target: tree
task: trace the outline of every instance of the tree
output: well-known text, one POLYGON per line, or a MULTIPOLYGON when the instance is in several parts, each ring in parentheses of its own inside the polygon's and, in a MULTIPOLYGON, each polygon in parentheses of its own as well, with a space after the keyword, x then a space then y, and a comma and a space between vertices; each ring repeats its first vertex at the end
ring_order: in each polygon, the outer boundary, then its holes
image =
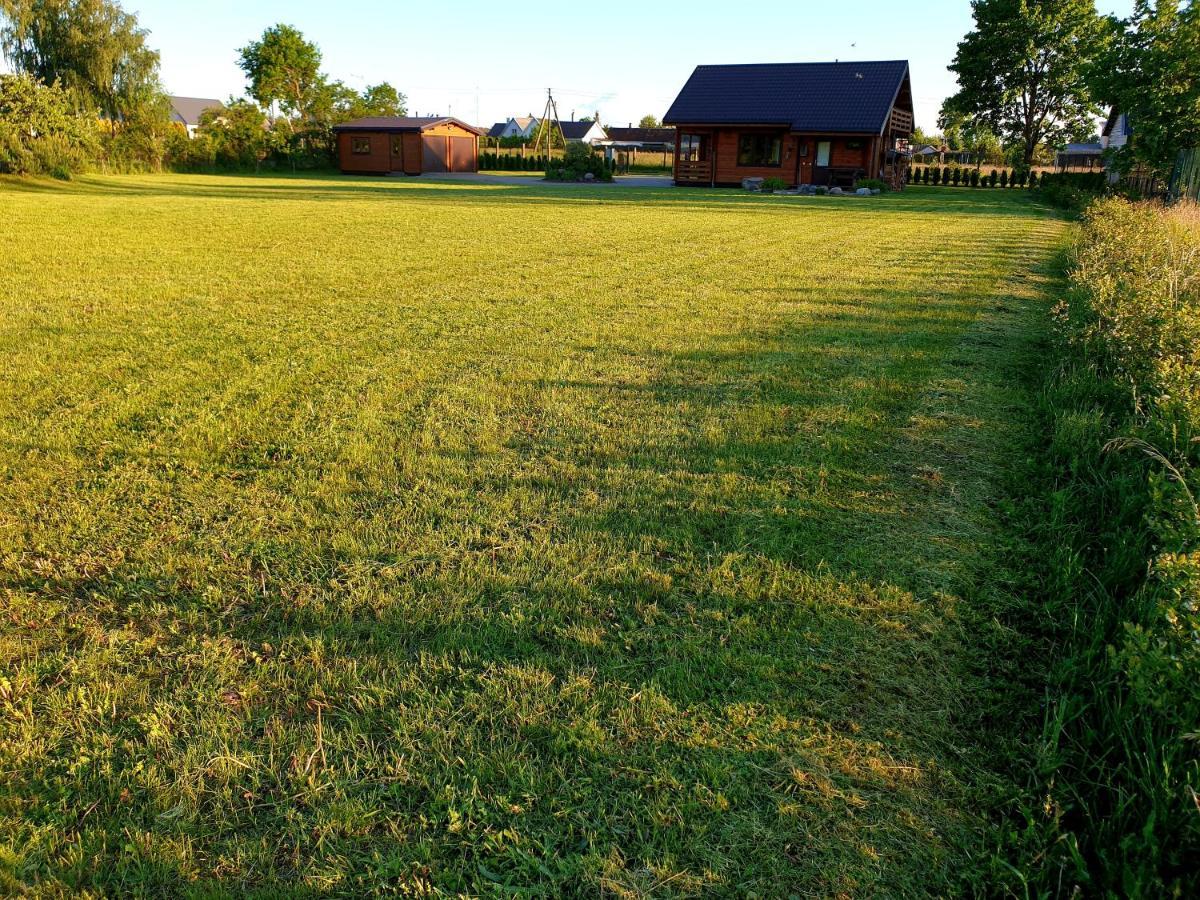
POLYGON ((1160 174, 1166 174, 1181 149, 1200 146, 1200 6, 1193 2, 1181 10, 1179 0, 1138 0, 1131 18, 1114 24, 1119 34, 1092 69, 1091 84, 1097 98, 1135 120, 1129 142, 1116 156, 1116 165, 1125 172, 1139 163, 1160 174))
POLYGON ((958 75, 959 91, 943 105, 943 118, 981 125, 1022 143, 1024 164, 1032 164, 1037 144, 1047 141, 1056 142, 1090 132, 1097 111, 1091 99, 1085 77, 1088 67, 1100 55, 1110 31, 1095 9, 1094 0, 972 0, 975 29, 962 40, 950 69, 958 75))
POLYGON ((78 114, 71 95, 58 84, 45 85, 28 73, 0 76, 0 172, 27 174, 45 172, 61 177, 82 169, 96 151, 96 130, 94 121, 78 114))
POLYGON ((114 123, 145 115, 162 108, 163 91, 158 78, 159 55, 146 45, 147 32, 139 27, 135 15, 125 12, 115 0, 0 0, 3 26, 0 30, 0 46, 13 68, 29 74, 46 85, 60 84, 69 92, 78 111, 99 112, 114 123))
POLYGON ((248 100, 231 98, 225 106, 206 109, 201 114, 197 134, 211 139, 217 162, 227 166, 247 167, 255 164, 265 155, 267 143, 266 119, 261 108, 248 100))
POLYGON ((321 87, 320 73, 321 53, 316 45, 305 40, 303 34, 293 27, 285 24, 278 24, 265 30, 260 41, 253 41, 239 50, 239 66, 245 73, 250 82, 249 94, 266 110, 277 103, 288 117, 309 118, 314 89, 321 87))
POLYGON ((661 127, 658 119, 652 115, 647 115, 642 117, 639 123, 639 128, 657 128, 661 127))
POLYGON ((406 106, 407 98, 386 81, 377 85, 369 86, 362 92, 360 105, 355 114, 357 116, 404 116, 407 112, 406 106))

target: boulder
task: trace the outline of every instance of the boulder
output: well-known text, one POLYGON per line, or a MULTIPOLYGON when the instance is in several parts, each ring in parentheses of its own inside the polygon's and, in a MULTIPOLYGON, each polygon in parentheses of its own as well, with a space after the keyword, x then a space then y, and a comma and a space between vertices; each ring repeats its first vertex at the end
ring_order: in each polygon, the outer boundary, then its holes
POLYGON ((881 193, 881 189, 877 188, 872 188, 871 191, 872 195, 878 195, 881 193))
POLYGON ((859 188, 854 192, 858 196, 871 196, 873 191, 869 188, 863 187, 864 188, 859 188))
POLYGON ((836 186, 829 189, 828 194, 834 196, 839 196, 845 194, 842 188, 836 186))
POLYGON ((590 172, 584 174, 583 179, 586 182, 591 182, 595 181, 595 175, 590 172))
POLYGON ((764 181, 764 177, 747 177, 742 179, 742 188, 749 191, 760 191, 764 181))

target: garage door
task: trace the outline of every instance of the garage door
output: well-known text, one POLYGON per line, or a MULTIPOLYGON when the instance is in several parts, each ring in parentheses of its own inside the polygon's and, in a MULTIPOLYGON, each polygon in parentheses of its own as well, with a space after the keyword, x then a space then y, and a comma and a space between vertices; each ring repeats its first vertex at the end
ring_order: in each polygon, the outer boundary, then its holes
POLYGON ((451 171, 458 172, 472 172, 476 170, 475 139, 467 137, 450 137, 451 149, 451 171))
POLYGON ((440 173, 450 171, 449 164, 447 142, 445 136, 431 135, 422 137, 423 147, 423 172, 440 173))

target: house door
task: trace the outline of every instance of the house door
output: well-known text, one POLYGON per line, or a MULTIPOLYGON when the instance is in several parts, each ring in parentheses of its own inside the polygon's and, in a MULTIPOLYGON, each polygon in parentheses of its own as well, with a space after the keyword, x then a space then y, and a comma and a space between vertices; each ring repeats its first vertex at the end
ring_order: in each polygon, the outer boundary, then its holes
POLYGON ((390 171, 394 173, 401 173, 404 171, 403 158, 403 139, 401 135, 396 134, 391 136, 390 145, 390 171))
POLYGON ((813 143, 801 137, 796 144, 797 161, 796 184, 813 184, 813 143))
POLYGON ((818 141, 815 145, 815 157, 813 165, 813 184, 829 184, 829 171, 831 155, 831 141, 818 141))
POLYGON ((433 173, 444 173, 450 171, 449 149, 447 137, 439 135, 422 135, 423 151, 423 162, 422 171, 433 173))

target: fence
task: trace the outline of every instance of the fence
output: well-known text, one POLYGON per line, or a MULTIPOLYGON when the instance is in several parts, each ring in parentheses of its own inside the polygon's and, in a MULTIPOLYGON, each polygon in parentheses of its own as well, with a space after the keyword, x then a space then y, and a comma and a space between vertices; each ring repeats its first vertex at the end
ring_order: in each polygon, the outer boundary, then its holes
POLYGON ((1168 194, 1171 199, 1183 199, 1200 200, 1200 148, 1179 151, 1172 173, 1168 190, 1168 194))

